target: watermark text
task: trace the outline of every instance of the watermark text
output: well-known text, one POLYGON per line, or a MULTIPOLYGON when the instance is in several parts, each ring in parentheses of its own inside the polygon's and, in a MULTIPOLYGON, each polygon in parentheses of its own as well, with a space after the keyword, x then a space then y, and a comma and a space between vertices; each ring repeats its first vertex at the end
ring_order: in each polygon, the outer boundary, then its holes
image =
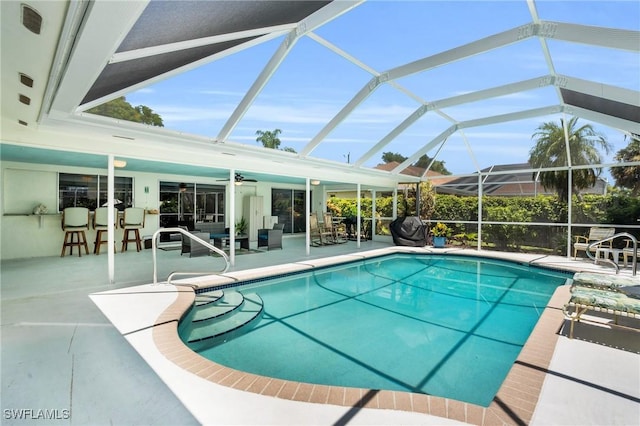
POLYGON ((44 409, 22 408, 17 409, 3 409, 3 418, 6 420, 63 420, 70 419, 70 409, 44 409))

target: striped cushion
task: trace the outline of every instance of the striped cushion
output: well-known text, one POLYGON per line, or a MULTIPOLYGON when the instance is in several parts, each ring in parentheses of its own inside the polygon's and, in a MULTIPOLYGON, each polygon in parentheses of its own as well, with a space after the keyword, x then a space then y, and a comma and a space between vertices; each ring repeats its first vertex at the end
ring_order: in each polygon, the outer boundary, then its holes
POLYGON ((593 288, 577 287, 572 292, 570 302, 576 304, 597 307, 632 314, 640 315, 640 299, 628 297, 624 294, 620 292, 603 290, 593 288))
POLYGON ((640 285, 640 278, 634 277, 627 277, 615 275, 583 272, 579 272, 574 275, 573 282, 574 286, 581 286, 605 289, 620 289, 629 286, 636 286, 640 285))

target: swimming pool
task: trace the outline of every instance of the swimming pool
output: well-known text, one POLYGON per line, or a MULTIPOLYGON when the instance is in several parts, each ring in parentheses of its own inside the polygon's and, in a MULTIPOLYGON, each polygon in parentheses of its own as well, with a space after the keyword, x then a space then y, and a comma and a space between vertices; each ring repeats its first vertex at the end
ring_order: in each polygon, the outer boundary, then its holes
MULTIPOLYGON (((246 303, 256 318, 251 325, 213 339, 199 353, 203 356, 228 367, 261 375, 296 381, 327 385, 408 391, 441 396, 484 406, 489 405, 523 346, 556 287, 565 283, 570 274, 508 262, 475 257, 395 254, 226 289, 230 297, 235 290, 246 296, 246 303)), ((192 319, 195 309, 188 314, 183 323, 192 319)), ((186 338, 184 325, 180 337, 186 338)))

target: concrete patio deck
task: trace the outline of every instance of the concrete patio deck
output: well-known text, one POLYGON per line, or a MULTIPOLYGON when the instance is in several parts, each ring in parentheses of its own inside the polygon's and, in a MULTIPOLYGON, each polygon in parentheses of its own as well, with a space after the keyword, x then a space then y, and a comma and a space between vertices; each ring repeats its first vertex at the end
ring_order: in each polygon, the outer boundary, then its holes
MULTIPOLYGON (((212 383, 203 383, 195 376, 185 379, 184 372, 148 345, 150 336, 132 332, 126 310, 115 301, 125 288, 149 284, 152 276, 151 252, 147 251, 118 253, 116 257, 116 285, 107 283, 106 256, 59 257, 3 261, 0 275, 2 287, 2 424, 168 424, 400 424, 444 424, 464 421, 423 414, 412 412, 306 403, 259 395, 212 383), (88 297, 97 294, 104 300, 111 296, 115 302, 102 302, 102 310, 117 309, 111 323, 88 297), (159 364, 165 364, 164 373, 156 373, 159 364)), ((530 424, 636 424, 640 416, 640 359, 637 333, 586 326, 576 330, 578 338, 571 340, 558 334, 530 424)), ((285 238, 285 250, 238 256, 231 272, 295 262, 320 262, 323 257, 351 254, 390 247, 384 243, 364 242, 359 250, 353 242, 329 247, 312 248, 311 256, 305 256, 302 237, 285 238)), ((160 278, 175 270, 209 271, 217 269, 219 264, 206 257, 189 259, 176 251, 158 251, 160 278)), ((483 255, 509 258, 577 271, 592 270, 612 271, 610 267, 560 257, 482 252, 483 255)), ((168 291, 160 305, 172 303, 176 296, 168 291)), ((563 324, 561 320, 553 324, 557 332, 563 324)))

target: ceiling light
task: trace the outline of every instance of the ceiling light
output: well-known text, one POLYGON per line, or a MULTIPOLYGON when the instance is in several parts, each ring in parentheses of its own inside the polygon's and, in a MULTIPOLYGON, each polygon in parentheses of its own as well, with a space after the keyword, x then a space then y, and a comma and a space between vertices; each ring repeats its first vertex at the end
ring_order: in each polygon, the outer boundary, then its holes
POLYGON ((42 23, 42 16, 32 8, 24 4, 22 6, 22 24, 29 30, 36 34, 40 34, 42 23))
POLYGON ((24 85, 28 87, 33 87, 33 83, 34 83, 33 79, 25 74, 21 73, 19 73, 20 77, 20 82, 24 85))
POLYGON ((127 164, 128 163, 124 160, 114 160, 113 163, 114 167, 119 168, 124 168, 127 164))
POLYGON ((314 180, 316 179, 310 181, 311 186, 312 185, 316 186, 320 184, 320 180, 314 180))
POLYGON ((243 183, 243 181, 241 180, 237 180, 233 183, 237 186, 241 186, 243 183))

